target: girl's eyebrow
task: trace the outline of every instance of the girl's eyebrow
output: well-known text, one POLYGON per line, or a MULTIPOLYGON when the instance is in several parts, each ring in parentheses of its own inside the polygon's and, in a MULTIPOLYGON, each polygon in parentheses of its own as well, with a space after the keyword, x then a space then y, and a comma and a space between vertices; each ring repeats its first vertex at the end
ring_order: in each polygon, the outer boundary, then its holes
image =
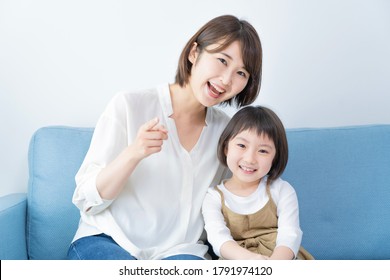
MULTIPOLYGON (((262 144, 258 145, 258 147, 267 147, 272 149, 273 148, 272 145, 260 143, 262 144)), ((248 140, 242 137, 235 137, 236 140, 240 140, 244 142, 248 142, 248 140)))
POLYGON ((240 140, 246 142, 248 142, 245 138, 241 137, 233 137, 237 140, 240 140))

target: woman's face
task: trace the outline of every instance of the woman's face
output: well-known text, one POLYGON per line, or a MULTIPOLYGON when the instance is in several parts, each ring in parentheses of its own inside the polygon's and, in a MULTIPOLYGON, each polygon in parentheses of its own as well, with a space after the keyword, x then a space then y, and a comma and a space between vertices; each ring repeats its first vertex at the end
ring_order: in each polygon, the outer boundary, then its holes
POLYGON ((219 43, 208 46, 200 55, 196 49, 196 45, 194 45, 188 58, 193 65, 191 71, 191 75, 189 80, 189 84, 195 97, 204 107, 210 107, 232 98, 242 91, 245 87, 249 79, 249 72, 245 69, 242 57, 240 43, 235 41, 224 49, 215 53, 208 52, 219 46, 219 43))

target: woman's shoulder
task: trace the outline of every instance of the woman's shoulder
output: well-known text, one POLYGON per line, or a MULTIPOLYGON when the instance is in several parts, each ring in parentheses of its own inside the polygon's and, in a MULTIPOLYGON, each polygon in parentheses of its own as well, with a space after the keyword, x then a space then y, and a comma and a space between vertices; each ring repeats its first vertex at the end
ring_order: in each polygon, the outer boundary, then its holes
POLYGON ((114 109, 120 109, 120 108, 124 109, 127 107, 135 108, 139 108, 146 105, 150 106, 154 103, 158 103, 159 97, 159 93, 164 89, 162 85, 144 89, 128 90, 121 90, 115 93, 109 102, 107 107, 114 109))
POLYGON ((157 86, 153 87, 144 89, 128 90, 123 90, 119 91, 114 95, 113 100, 120 100, 127 99, 125 100, 141 99, 139 98, 145 99, 152 98, 150 97, 154 96, 158 97, 159 92, 162 90, 162 86, 157 86))
POLYGON ((206 121, 210 122, 215 125, 216 124, 220 124, 224 128, 230 120, 231 118, 227 113, 220 108, 215 107, 212 107, 208 108, 209 112, 208 111, 209 119, 206 121))
POLYGON ((129 112, 138 112, 138 109, 146 106, 151 108, 154 104, 158 104, 159 87, 153 87, 153 88, 137 90, 121 90, 116 92, 109 101, 104 110, 102 116, 107 116, 112 118, 124 120, 129 112))

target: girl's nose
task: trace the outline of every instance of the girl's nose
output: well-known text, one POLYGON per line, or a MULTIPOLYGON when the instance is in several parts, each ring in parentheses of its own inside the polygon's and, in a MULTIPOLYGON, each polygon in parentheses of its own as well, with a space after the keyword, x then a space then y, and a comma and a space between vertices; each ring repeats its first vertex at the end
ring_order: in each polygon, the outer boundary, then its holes
POLYGON ((244 159, 245 162, 249 164, 254 164, 256 162, 255 157, 255 152, 251 151, 248 150, 245 154, 244 159))

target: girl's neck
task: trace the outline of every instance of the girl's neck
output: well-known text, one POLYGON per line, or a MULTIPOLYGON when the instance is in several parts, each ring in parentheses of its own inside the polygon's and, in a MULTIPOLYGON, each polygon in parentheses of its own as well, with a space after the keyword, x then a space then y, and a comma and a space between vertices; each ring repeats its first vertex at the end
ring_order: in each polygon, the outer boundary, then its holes
POLYGON ((238 196, 245 197, 250 195, 256 191, 261 181, 252 182, 248 183, 242 182, 238 182, 233 178, 227 179, 224 183, 225 188, 231 192, 232 193, 238 196))

